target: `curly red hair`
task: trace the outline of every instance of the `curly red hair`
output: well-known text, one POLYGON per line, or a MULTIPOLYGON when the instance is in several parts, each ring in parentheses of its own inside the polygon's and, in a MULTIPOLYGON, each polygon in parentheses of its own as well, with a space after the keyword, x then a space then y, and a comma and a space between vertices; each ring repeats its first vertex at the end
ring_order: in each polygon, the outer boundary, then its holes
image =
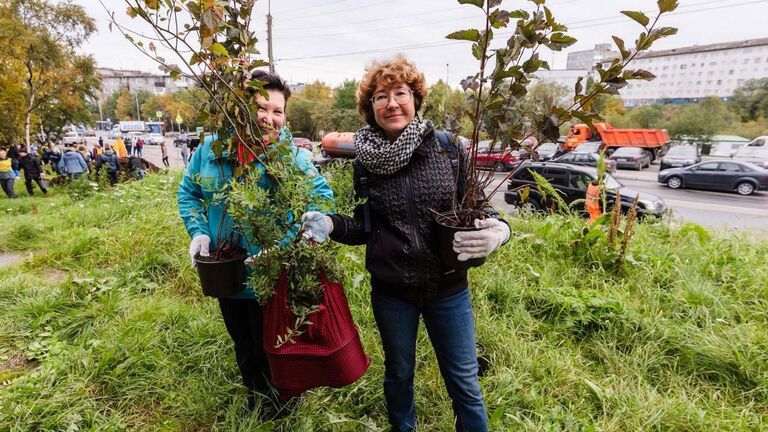
POLYGON ((407 85, 413 92, 417 112, 426 98, 427 92, 426 82, 423 74, 401 54, 390 60, 373 62, 368 68, 358 88, 356 96, 357 109, 369 125, 376 126, 373 107, 370 100, 379 84, 386 88, 402 84, 407 85))

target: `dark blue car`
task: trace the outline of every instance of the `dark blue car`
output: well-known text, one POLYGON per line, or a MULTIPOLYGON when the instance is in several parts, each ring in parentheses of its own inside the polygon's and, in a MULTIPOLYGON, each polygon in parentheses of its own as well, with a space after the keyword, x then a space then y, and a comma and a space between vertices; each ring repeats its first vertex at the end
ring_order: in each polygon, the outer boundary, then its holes
POLYGON ((749 163, 730 160, 715 160, 703 162, 686 167, 668 169, 659 172, 658 182, 667 184, 671 189, 691 188, 730 192, 734 191, 742 195, 749 195, 756 191, 768 190, 768 169, 749 163))

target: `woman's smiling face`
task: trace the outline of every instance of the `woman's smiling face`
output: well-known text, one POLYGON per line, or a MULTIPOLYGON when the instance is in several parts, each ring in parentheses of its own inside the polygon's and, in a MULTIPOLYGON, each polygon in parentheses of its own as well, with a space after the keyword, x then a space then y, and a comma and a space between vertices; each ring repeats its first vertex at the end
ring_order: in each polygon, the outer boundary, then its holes
POLYGON ((406 84, 396 84, 388 87, 377 86, 372 99, 374 115, 376 122, 384 131, 386 137, 392 141, 396 140, 405 128, 415 117, 416 112, 414 99, 412 90, 406 84), (380 107, 375 103, 376 99, 387 102, 380 107), (407 103, 399 103, 398 101, 407 100, 407 103))

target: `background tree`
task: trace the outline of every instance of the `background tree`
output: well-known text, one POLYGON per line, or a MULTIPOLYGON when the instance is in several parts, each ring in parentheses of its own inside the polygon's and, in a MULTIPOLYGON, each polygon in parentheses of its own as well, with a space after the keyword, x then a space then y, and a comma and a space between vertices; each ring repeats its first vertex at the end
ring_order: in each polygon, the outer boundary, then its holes
POLYGON ((358 80, 344 80, 342 84, 334 89, 333 93, 334 101, 331 113, 331 118, 332 128, 337 131, 356 131, 365 125, 365 123, 356 110, 356 94, 359 84, 358 80))
POLYGON ((669 132, 671 138, 675 140, 689 140, 703 142, 710 141, 713 135, 737 121, 736 115, 731 112, 726 104, 719 97, 709 97, 698 103, 684 105, 672 113, 670 120, 663 125, 669 132))
POLYGON ((89 17, 81 6, 65 2, 53 4, 43 0, 5 0, 0 6, 0 46, 7 48, 4 53, 7 58, 20 63, 24 68, 23 94, 25 101, 25 143, 29 146, 33 114, 70 84, 61 79, 60 73, 67 65, 77 63, 75 49, 82 45, 95 30, 94 20, 89 17))
POLYGON ((747 81, 744 85, 736 89, 731 99, 731 104, 740 117, 743 122, 759 120, 760 118, 768 119, 768 78, 756 79, 747 81))
POLYGON ((23 93, 22 82, 24 74, 23 69, 19 63, 2 61, 0 64, 0 112, 2 112, 2 121, 0 121, 0 143, 6 143, 20 139, 23 134, 23 128, 21 127, 24 121, 25 113, 24 107, 25 103, 23 93))
POLYGON ((302 91, 297 96, 307 100, 309 100, 326 103, 330 103, 332 100, 332 90, 330 86, 318 80, 310 84, 306 85, 302 91))
POLYGON ((333 92, 334 102, 334 108, 341 109, 347 109, 356 110, 356 94, 359 84, 358 80, 347 80, 345 79, 341 85, 335 88, 333 92))
POLYGON ((91 119, 91 106, 95 103, 97 90, 99 86, 99 78, 95 69, 95 60, 89 56, 73 56, 71 62, 66 64, 56 74, 62 83, 56 86, 57 93, 53 93, 41 103, 36 114, 41 128, 50 139, 57 139, 66 125, 72 123, 89 123, 91 119))

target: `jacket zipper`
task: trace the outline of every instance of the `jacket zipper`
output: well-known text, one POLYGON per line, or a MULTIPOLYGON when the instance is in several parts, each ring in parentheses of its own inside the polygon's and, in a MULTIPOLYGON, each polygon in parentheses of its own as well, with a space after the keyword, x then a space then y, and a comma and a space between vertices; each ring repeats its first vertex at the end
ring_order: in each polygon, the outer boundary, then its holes
MULTIPOLYGON (((408 216, 414 240, 414 248, 413 255, 417 258, 421 255, 422 247, 420 240, 420 236, 418 222, 416 216, 416 211, 414 205, 414 199, 410 173, 405 175, 408 203, 408 216)), ((413 263, 417 285, 421 285, 420 282, 419 272, 415 271, 416 264, 419 260, 415 259, 413 263)), ((419 296, 419 304, 422 304, 422 294, 420 291, 419 296)))

